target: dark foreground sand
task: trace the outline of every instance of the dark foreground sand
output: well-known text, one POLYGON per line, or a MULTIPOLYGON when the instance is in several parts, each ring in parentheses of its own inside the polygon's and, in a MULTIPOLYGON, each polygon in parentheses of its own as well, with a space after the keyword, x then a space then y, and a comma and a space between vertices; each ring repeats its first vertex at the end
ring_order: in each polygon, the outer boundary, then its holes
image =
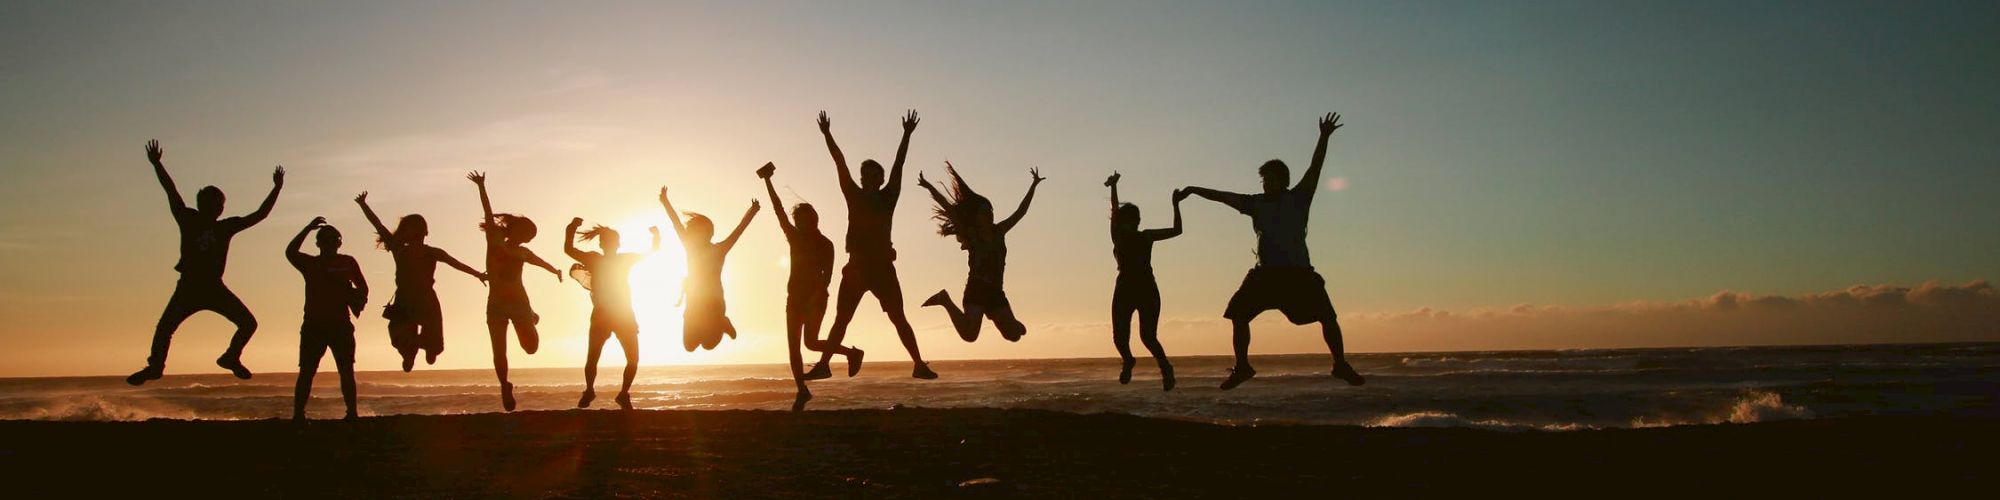
POLYGON ((7 498, 103 497, 154 494, 172 497, 568 497, 643 496, 732 498, 1143 497, 1329 498, 1359 495, 1519 494, 1608 497, 1692 494, 1735 498, 1761 492, 1795 496, 1826 493, 1965 494, 1990 490, 1996 471, 1996 418, 1888 417, 1633 430, 1546 432, 1296 426, 1228 427, 1116 415, 1076 415, 1032 410, 902 410, 789 413, 761 411, 576 411, 370 418, 355 422, 317 421, 303 428, 284 421, 92 423, 0 421, 0 469, 7 498), (998 479, 986 484, 960 485, 979 478, 998 479))

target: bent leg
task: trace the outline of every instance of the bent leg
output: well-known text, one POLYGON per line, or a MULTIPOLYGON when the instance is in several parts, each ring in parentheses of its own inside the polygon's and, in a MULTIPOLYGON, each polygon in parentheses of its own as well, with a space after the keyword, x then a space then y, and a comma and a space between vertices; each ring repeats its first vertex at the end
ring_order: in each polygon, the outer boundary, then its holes
POLYGON ((537 326, 539 321, 538 315, 532 312, 522 313, 511 319, 516 335, 521 347, 526 354, 533 354, 537 352, 539 344, 539 334, 537 326))
POLYGON ((498 381, 505 385, 508 381, 508 369, 506 333, 508 322, 507 318, 496 316, 489 316, 487 322, 494 369, 498 381))
POLYGON ((597 376, 600 357, 604 346, 610 337, 610 330, 594 320, 588 328, 587 339, 587 351, 584 369, 585 383, 583 400, 579 402, 579 407, 587 407, 589 400, 593 399, 594 393, 594 383, 597 376))
POLYGON ((164 368, 172 338, 181 324, 199 310, 191 304, 189 298, 185 297, 183 291, 177 289, 162 313, 156 325, 147 364, 149 368, 159 369, 164 368))
POLYGON ((828 346, 838 346, 843 342, 849 325, 853 318, 861 298, 867 290, 867 284, 855 273, 845 273, 838 288, 836 299, 836 314, 834 322, 825 340, 817 346, 807 343, 807 347, 822 353, 819 364, 823 365, 829 362, 834 353, 828 346))
POLYGON ((1140 338, 1144 346, 1156 360, 1162 370, 1170 370, 1170 363, 1162 345, 1158 340, 1158 330, 1160 311, 1158 303, 1154 302, 1149 307, 1142 305, 1139 310, 1140 332, 1140 338))
POLYGON ((239 358, 258 327, 258 323, 254 316, 237 296, 225 288, 214 298, 217 302, 212 305, 212 309, 233 323, 237 327, 222 358, 234 361, 239 358))

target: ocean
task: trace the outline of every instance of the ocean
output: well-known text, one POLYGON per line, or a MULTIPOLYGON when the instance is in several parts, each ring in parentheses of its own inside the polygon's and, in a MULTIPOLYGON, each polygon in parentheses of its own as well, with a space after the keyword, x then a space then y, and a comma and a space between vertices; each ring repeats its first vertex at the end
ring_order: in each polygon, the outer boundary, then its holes
MULTIPOLYGON (((1231 361, 1223 355, 1175 358, 1179 387, 1163 393, 1155 366, 1142 356, 1130 386, 1117 384, 1117 359, 933 361, 941 380, 911 380, 907 361, 870 363, 859 377, 848 378, 837 360, 833 379, 814 382, 810 410, 891 408, 895 406, 1024 408, 1084 413, 1116 413, 1237 425, 1314 424, 1471 427, 1512 430, 1565 430, 1710 424, 1893 414, 1995 415, 1995 397, 2000 394, 2000 343, 1881 345, 1356 354, 1350 358, 1369 383, 1352 388, 1330 377, 1330 358, 1323 354, 1255 357, 1259 377, 1232 391, 1216 389, 1231 361)), ((121 377, 0 378, 0 419, 68 420, 257 419, 289 417, 293 374, 262 373, 243 382, 223 374, 173 376, 138 387, 125 386, 121 377)), ((642 366, 634 388, 634 405, 646 409, 788 409, 794 394, 787 367, 772 365, 642 366)), ((489 370, 423 370, 358 373, 361 415, 454 414, 501 411, 496 382, 489 370)), ((582 387, 581 369, 514 369, 512 376, 521 410, 573 409, 582 387)), ((326 367, 317 378, 309 413, 313 418, 337 418, 342 412, 336 375, 326 367)), ((602 365, 594 411, 611 407, 621 366, 602 365)))

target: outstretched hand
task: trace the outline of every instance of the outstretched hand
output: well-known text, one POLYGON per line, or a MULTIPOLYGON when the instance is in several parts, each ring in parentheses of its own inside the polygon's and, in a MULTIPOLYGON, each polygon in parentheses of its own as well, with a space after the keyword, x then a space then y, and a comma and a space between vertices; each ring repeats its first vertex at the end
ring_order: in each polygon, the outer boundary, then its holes
POLYGON ((309 230, 327 226, 327 222, 325 216, 317 216, 308 223, 307 228, 309 230))
POLYGON ((1191 191, 1187 189, 1177 189, 1173 191, 1172 201, 1177 204, 1192 195, 1191 191))
POLYGON ((663 203, 668 202, 668 188, 665 186, 661 186, 658 196, 659 200, 663 203))
POLYGON ((1340 114, 1331 112, 1323 116, 1319 125, 1320 131, 1322 135, 1329 135, 1344 125, 1339 122, 1340 114))
POLYGON ((162 160, 164 152, 158 141, 156 139, 147 141, 145 148, 149 161, 155 164, 159 164, 162 160))
POLYGON ((774 173, 776 168, 774 162, 768 162, 759 168, 756 172, 759 178, 764 179, 770 179, 774 173))
POLYGON ((362 192, 353 199, 356 202, 361 205, 366 205, 366 200, 368 195, 367 191, 362 192))
POLYGON ((918 125, 920 121, 918 114, 913 108, 906 113, 902 120, 902 127, 906 134, 913 132, 918 125))
POLYGON ((822 110, 818 116, 817 123, 819 128, 822 133, 830 133, 831 122, 826 112, 822 110))
POLYGON ((754 198, 751 201, 750 206, 747 212, 753 214, 759 210, 761 206, 759 201, 754 198))
POLYGON ((285 168, 281 165, 275 167, 272 175, 272 179, 274 186, 281 186, 284 184, 285 168))
POLYGON ((929 189, 933 188, 933 185, 924 177, 924 173, 920 169, 919 176, 917 180, 917 185, 924 188, 929 189))
POLYGON ((1032 167, 1030 170, 1032 180, 1031 187, 1037 185, 1047 179, 1039 174, 1038 167, 1032 167))
POLYGON ((486 179, 486 174, 478 171, 472 171, 467 174, 466 178, 476 184, 476 185, 483 186, 486 179))
POLYGON ((1115 171, 1110 175, 1104 183, 1105 187, 1111 187, 1116 185, 1121 178, 1121 174, 1115 171))
POLYGON ((567 227, 571 230, 578 228, 583 224, 583 220, 580 218, 573 218, 570 222, 567 227))

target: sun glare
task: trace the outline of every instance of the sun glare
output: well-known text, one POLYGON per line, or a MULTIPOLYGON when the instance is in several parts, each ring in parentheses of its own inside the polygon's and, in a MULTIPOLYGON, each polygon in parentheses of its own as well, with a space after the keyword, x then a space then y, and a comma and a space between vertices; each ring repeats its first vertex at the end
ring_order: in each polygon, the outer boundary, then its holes
POLYGON ((694 363, 680 344, 683 305, 682 284, 687 272, 685 254, 675 235, 662 216, 634 217, 614 226, 625 236, 624 252, 646 251, 650 238, 648 227, 662 227, 662 239, 660 249, 634 266, 631 279, 633 309, 641 331, 640 362, 649 365, 694 363))

